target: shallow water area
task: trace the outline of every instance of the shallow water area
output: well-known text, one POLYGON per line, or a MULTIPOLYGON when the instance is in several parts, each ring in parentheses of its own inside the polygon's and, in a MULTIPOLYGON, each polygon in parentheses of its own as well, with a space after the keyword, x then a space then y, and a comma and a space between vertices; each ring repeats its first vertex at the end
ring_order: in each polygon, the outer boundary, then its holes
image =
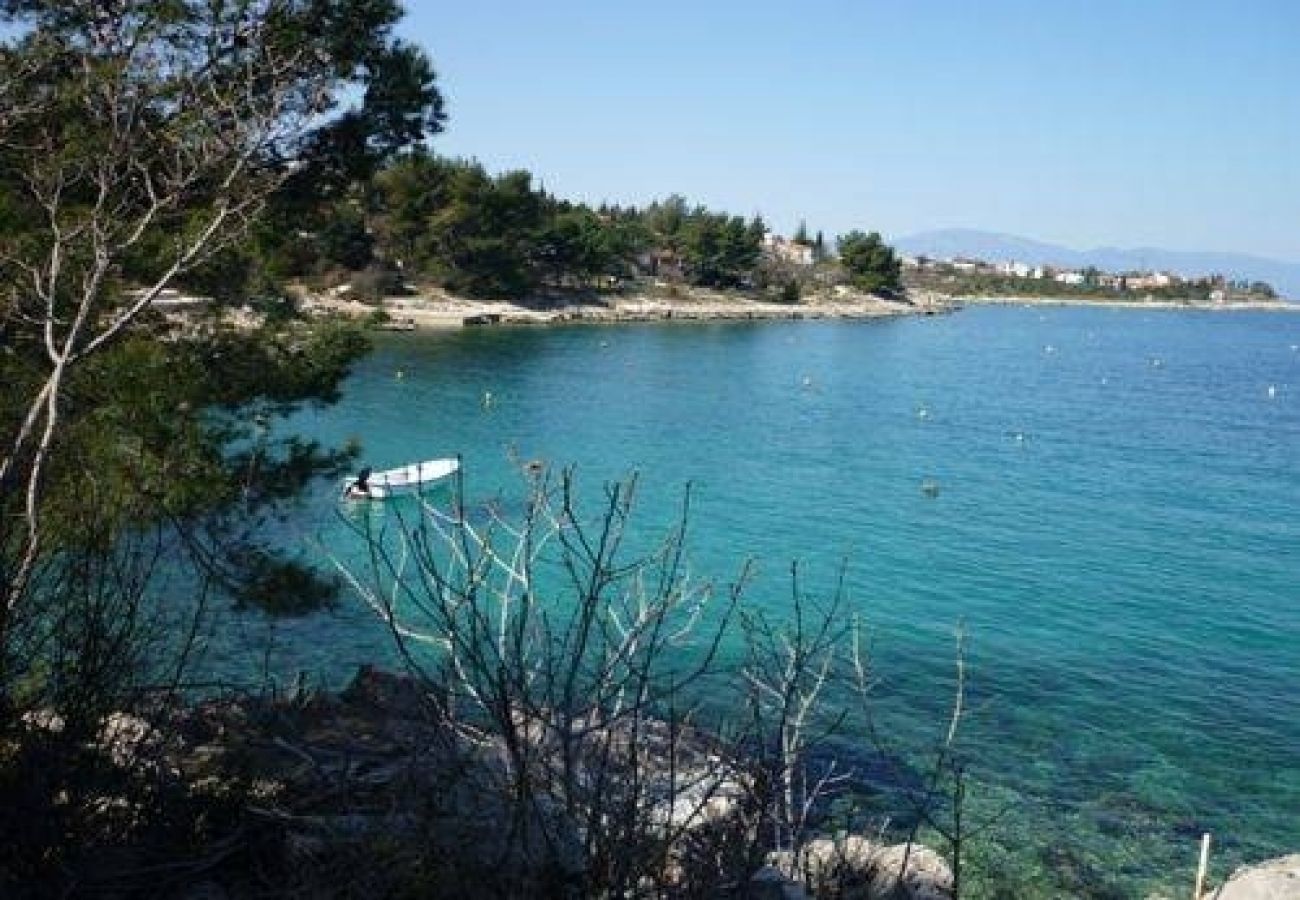
MULTIPOLYGON (((746 598, 778 616, 789 598, 789 562, 799 559, 808 592, 829 591, 843 562, 851 604, 871 627, 877 720, 906 747, 924 748, 944 729, 951 696, 955 627, 969 634, 969 695, 961 742, 972 775, 971 802, 999 847, 980 862, 1048 895, 1092 890, 1137 897, 1152 886, 1189 883, 1201 830, 1216 835, 1215 869, 1300 849, 1300 351, 1300 316, 1267 312, 1215 313, 1116 309, 971 308, 951 316, 870 321, 488 329, 384 337, 346 385, 341 404, 299 415, 293 427, 330 443, 359 438, 376 469, 460 453, 469 505, 522 502, 522 462, 573 468, 594 497, 602 483, 638 473, 638 523, 651 535, 672 526, 686 483, 692 484, 690 559, 693 571, 726 582, 752 557, 759 573, 746 598)), ((307 670, 340 680, 363 662, 393 658, 387 637, 368 611, 346 597, 338 612, 275 626, 280 672, 307 670)), ((361 559, 358 531, 394 522, 402 507, 340 509, 333 484, 309 497, 280 536, 311 554, 361 559)))

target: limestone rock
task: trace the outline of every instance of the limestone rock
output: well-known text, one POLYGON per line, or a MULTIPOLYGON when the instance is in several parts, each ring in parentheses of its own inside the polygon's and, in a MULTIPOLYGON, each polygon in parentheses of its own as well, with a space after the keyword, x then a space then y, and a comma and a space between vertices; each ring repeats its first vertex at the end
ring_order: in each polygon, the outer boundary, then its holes
POLYGON ((115 765, 125 768, 139 762, 145 754, 156 755, 161 745, 161 736, 149 722, 137 716, 122 712, 114 712, 108 716, 101 730, 98 742, 108 753, 115 765))
POLYGON ((952 896, 952 873, 945 860, 935 850, 916 844, 879 845, 857 834, 833 839, 819 839, 809 842, 802 855, 802 869, 816 893, 858 900, 876 900, 880 898, 898 898, 902 900, 949 900, 952 896))
POLYGON ((1219 888, 1204 895, 1209 900, 1300 900, 1300 854, 1294 854, 1239 869, 1219 888))

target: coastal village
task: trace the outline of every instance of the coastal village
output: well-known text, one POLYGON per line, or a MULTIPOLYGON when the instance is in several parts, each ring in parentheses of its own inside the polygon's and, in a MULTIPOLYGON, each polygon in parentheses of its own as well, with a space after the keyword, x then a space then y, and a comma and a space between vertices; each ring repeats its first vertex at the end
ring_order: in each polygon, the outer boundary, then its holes
POLYGON ((1007 302, 1085 303, 1219 309, 1285 308, 1289 305, 1265 282, 1210 274, 1188 277, 1169 271, 1107 271, 965 257, 895 256, 901 289, 891 295, 861 290, 827 246, 821 235, 809 239, 802 225, 795 238, 771 232, 763 235, 761 254, 753 275, 728 290, 693 285, 689 262, 680 252, 660 248, 639 254, 626 276, 604 278, 586 289, 548 292, 517 302, 459 296, 439 286, 408 283, 390 297, 362 299, 347 281, 317 291, 304 284, 304 306, 309 310, 363 317, 381 315, 376 325, 392 331, 424 326, 584 322, 806 318, 856 318, 942 312, 970 303, 1007 302))
POLYGON ((1189 276, 1158 270, 1110 272, 1094 267, 1076 268, 1028 263, 1015 260, 991 261, 968 257, 936 259, 925 256, 902 256, 901 261, 906 282, 930 286, 959 285, 985 293, 1085 296, 1135 301, 1184 299, 1188 303, 1223 306, 1246 302, 1278 301, 1278 295, 1271 285, 1260 280, 1236 279, 1217 273, 1189 276))
MULTIPOLYGON (((971 303, 1069 303, 1204 309, 1291 308, 1268 283, 1213 274, 1186 276, 1166 270, 1116 272, 962 256, 945 258, 899 254, 881 241, 882 269, 893 274, 889 288, 875 290, 858 279, 819 231, 813 237, 801 223, 793 238, 764 229, 752 262, 727 285, 699 283, 696 262, 678 246, 652 246, 628 257, 619 274, 581 276, 565 273, 538 285, 523 297, 486 296, 465 291, 416 271, 399 259, 383 260, 360 272, 337 266, 297 278, 285 287, 303 313, 315 316, 340 316, 363 321, 384 331, 490 325, 841 318, 943 313, 971 303), (386 276, 375 279, 376 266, 387 266, 386 276)), ((153 301, 156 309, 185 319, 213 308, 212 298, 169 288, 153 301)), ((251 326, 261 319, 255 308, 226 309, 226 319, 251 326)))
MULTIPOLYGON (((1105 271, 1094 266, 1075 267, 1027 262, 1013 259, 988 260, 972 256, 938 257, 902 254, 898 256, 904 285, 911 291, 930 291, 963 299, 1011 296, 1056 297, 1127 302, 1182 301, 1190 305, 1226 306, 1282 302, 1276 290, 1267 282, 1255 279, 1233 278, 1220 273, 1186 275, 1166 270, 1105 271)), ((812 269, 828 255, 810 240, 770 234, 765 237, 764 252, 771 261, 791 267, 812 269)))

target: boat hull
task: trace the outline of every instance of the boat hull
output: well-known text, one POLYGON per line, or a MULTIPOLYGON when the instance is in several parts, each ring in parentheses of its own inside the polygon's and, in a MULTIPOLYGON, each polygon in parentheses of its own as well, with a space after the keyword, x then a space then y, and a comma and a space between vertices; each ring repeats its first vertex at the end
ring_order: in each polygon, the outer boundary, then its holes
POLYGON ((355 477, 347 479, 344 486, 345 496, 350 499, 362 499, 381 500, 422 493, 449 479, 459 470, 459 458, 446 458, 425 461, 371 474, 367 481, 367 490, 357 490, 355 477))

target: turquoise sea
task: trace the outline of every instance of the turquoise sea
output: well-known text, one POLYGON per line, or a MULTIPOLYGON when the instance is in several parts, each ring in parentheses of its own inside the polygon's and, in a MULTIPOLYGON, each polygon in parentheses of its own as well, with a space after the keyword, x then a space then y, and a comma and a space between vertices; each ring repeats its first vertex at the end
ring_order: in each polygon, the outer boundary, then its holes
MULTIPOLYGON (((688 481, 693 487, 690 557, 693 572, 726 582, 751 557, 759 569, 747 600, 779 615, 789 595, 789 564, 799 559, 810 591, 828 590, 844 560, 850 601, 870 625, 879 723, 905 747, 924 748, 943 731, 952 690, 954 630, 961 622, 969 638, 968 705, 961 745, 970 762, 972 815, 982 826, 972 867, 1015 881, 1014 895, 1141 897, 1154 886, 1190 886, 1201 831, 1214 833, 1213 873, 1220 878, 1238 863, 1300 850, 1300 315, 1081 308, 974 307, 949 316, 870 321, 502 329, 385 336, 348 382, 338 406, 302 413, 294 427, 326 441, 362 440, 367 462, 381 468, 423 458, 462 453, 469 502, 523 496, 516 459, 573 467, 587 486, 638 472, 643 527, 666 531, 688 481)), ((275 625, 275 671, 344 679, 360 662, 393 658, 388 639, 368 613, 346 597, 335 613, 275 625)), ((323 486, 281 526, 284 538, 312 553, 356 554, 330 486, 323 486)))

